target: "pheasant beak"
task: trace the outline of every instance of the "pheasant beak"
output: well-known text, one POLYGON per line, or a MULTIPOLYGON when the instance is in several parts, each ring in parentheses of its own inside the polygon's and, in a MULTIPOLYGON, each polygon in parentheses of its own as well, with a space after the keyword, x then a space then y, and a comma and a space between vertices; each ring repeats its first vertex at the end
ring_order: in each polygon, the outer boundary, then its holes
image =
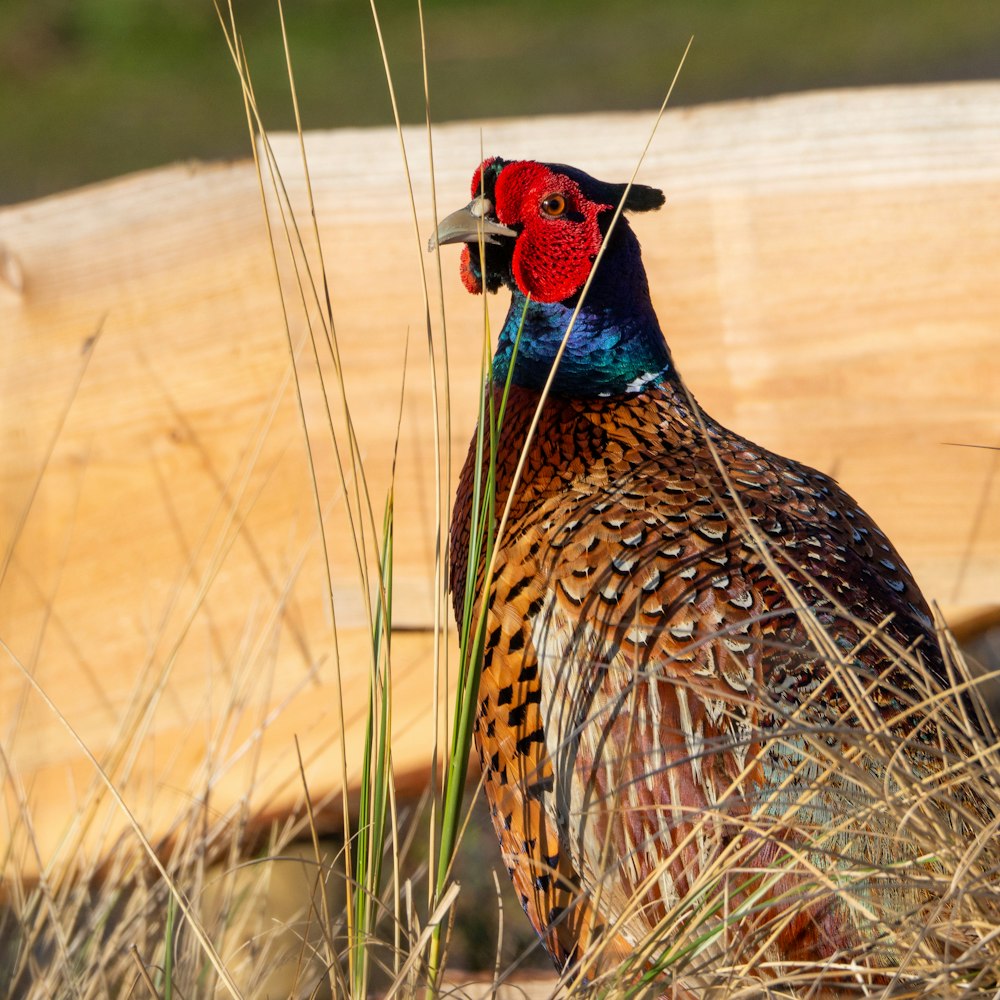
POLYGON ((473 200, 465 207, 449 215, 440 222, 435 233, 428 241, 428 251, 432 251, 437 247, 453 243, 478 243, 481 238, 484 243, 499 243, 499 237, 516 237, 518 232, 488 218, 493 210, 492 201, 481 195, 473 200))

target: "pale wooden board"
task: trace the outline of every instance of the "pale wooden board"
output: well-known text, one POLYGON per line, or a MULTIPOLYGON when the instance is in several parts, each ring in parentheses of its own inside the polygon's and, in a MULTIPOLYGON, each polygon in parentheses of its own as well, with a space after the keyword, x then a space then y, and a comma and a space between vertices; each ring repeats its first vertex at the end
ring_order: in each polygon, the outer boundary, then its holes
MULTIPOLYGON (((249 755, 227 767, 235 747, 269 717, 249 808, 279 815, 302 799, 291 735, 299 734, 313 796, 336 796, 342 737, 356 778, 367 665, 364 603, 316 376, 305 353, 300 368, 324 509, 346 680, 348 728, 342 735, 335 708, 331 629, 309 477, 277 287, 253 166, 178 165, 0 211, 0 557, 16 542, 0 588, 0 637, 116 778, 141 824, 154 838, 169 828, 181 803, 204 795, 208 773, 225 772, 211 787, 212 809, 221 816, 249 790, 249 755), (84 359, 86 342, 102 330, 48 464, 40 470, 84 359), (137 718, 136 760, 115 762, 123 720, 137 718), (234 699, 243 707, 238 736, 212 737, 234 699)), ((926 590, 957 618, 1000 600, 1000 476, 1000 339, 1000 83, 821 93, 667 113, 638 178, 667 192, 666 209, 637 219, 656 306, 681 371, 709 412, 761 443, 834 473, 891 535, 926 590)), ((394 646, 398 770, 426 774, 432 737, 432 643, 435 485, 431 383, 419 264, 429 267, 436 364, 444 369, 434 257, 422 251, 433 224, 425 132, 406 129, 420 235, 414 235, 396 134, 389 129, 308 134, 306 142, 346 386, 378 526, 390 478, 408 339, 408 360, 397 470, 394 618, 401 631, 394 646)), ((103 851, 125 824, 110 805, 84 835, 71 824, 94 770, 5 653, 0 661, 0 732, 8 812, 0 824, 0 850, 16 828, 12 865, 36 869, 13 803, 28 802, 43 864, 103 851)), ((629 177, 653 121, 647 113, 441 126, 434 134, 440 216, 465 202, 482 141, 485 152, 570 162, 612 181, 629 177)), ((457 250, 442 250, 451 385, 453 474, 472 430, 482 341, 482 300, 467 296, 457 280, 457 250)), ((298 218, 308 222, 296 139, 279 135, 273 141, 298 218)), ((308 325, 282 249, 290 328, 297 344, 308 325)), ((333 392, 335 423, 346 455, 341 403, 333 392)), ((489 302, 494 330, 506 303, 489 302)))

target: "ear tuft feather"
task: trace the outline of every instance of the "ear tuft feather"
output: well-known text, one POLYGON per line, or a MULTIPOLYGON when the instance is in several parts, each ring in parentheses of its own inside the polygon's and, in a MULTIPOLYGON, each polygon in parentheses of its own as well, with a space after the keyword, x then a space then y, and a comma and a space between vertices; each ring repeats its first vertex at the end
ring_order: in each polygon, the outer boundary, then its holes
MULTIPOLYGON (((658 209, 664 205, 666 199, 664 193, 660 190, 647 185, 633 184, 629 190, 627 199, 624 205, 624 210, 632 212, 644 212, 658 209)), ((619 199, 625 190, 625 185, 621 185, 619 199)))

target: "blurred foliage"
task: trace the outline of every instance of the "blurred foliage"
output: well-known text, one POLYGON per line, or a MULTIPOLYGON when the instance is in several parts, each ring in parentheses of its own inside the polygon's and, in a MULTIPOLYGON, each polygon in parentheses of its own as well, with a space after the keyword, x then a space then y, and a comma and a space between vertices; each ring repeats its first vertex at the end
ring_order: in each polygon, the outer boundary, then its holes
MULTIPOLYGON (((677 105, 820 87, 1000 76, 1000 2, 988 0, 946 4, 938 0, 880 0, 878 4, 829 0, 614 0, 424 0, 434 120, 653 107, 660 102, 689 35, 696 41, 676 93, 677 105)), ((239 88, 211 0, 4 0, 0 5, 0 125, 5 155, 0 156, 0 203, 16 200, 178 159, 243 157, 248 147, 239 88)), ((363 0, 285 0, 285 10, 305 125, 314 128, 391 123, 389 104, 369 5, 363 0)), ((276 0, 233 0, 268 126, 281 129, 292 124, 276 0)), ((380 0, 378 5, 405 121, 422 121, 423 104, 416 0, 380 0)))

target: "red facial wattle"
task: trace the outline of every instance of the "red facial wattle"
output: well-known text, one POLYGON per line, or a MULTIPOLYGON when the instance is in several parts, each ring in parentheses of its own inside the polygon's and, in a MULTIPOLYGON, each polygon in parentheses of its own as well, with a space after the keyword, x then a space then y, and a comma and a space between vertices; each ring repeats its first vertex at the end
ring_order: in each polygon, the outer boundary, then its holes
MULTIPOLYGON (((496 179, 495 208, 497 218, 503 225, 522 228, 514 249, 512 264, 513 276, 520 290, 540 302, 562 301, 579 291, 587 280, 602 239, 598 218, 599 212, 614 207, 588 201, 575 181, 536 162, 522 161, 507 164, 496 179), (547 217, 542 207, 547 197, 555 193, 565 198, 565 210, 557 217, 547 217)), ((477 171, 474 184, 481 174, 477 171)))
POLYGON ((462 247, 460 258, 460 276, 463 284, 470 293, 475 294, 481 294, 483 289, 481 276, 477 274, 473 266, 470 246, 467 244, 462 247))

